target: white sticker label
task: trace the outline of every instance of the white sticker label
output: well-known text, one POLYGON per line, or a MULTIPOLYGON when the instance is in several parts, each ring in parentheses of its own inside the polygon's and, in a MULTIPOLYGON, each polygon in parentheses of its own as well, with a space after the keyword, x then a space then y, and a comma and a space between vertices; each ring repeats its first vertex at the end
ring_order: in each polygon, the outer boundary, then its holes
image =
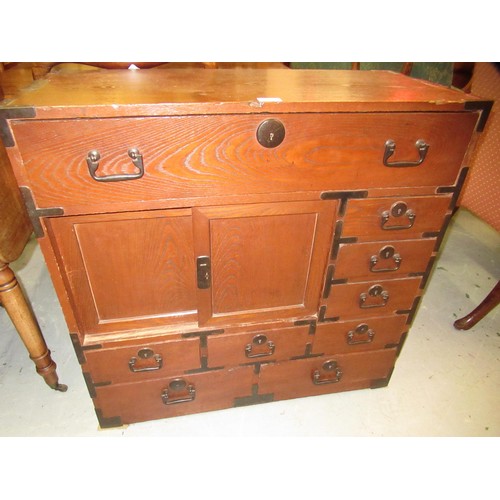
POLYGON ((270 103, 278 103, 282 102, 282 99, 278 97, 259 97, 256 99, 259 104, 270 103))

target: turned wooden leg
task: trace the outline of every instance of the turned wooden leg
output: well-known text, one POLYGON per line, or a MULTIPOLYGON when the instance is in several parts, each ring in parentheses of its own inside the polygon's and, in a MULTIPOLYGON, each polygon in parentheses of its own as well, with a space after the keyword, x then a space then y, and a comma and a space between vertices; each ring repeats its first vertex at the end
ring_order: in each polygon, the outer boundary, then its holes
POLYGON ((467 315, 455 321, 454 325, 456 329, 467 330, 471 328, 479 322, 483 318, 500 303, 500 280, 493 289, 481 303, 471 312, 467 315))
POLYGON ((56 390, 64 392, 67 390, 67 386, 59 383, 56 371, 56 364, 51 358, 50 354, 36 319, 33 314, 27 302, 15 275, 6 263, 0 262, 0 301, 5 308, 23 342, 28 350, 30 357, 35 364, 37 373, 41 375, 49 386, 56 390))

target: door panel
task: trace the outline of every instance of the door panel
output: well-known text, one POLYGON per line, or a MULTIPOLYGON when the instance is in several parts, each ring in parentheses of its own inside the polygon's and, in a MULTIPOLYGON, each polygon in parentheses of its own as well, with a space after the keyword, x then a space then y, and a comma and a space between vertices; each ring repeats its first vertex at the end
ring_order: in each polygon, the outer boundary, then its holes
POLYGON ((210 261, 210 283, 198 289, 200 325, 220 323, 230 321, 265 320, 276 316, 285 317, 303 316, 316 313, 320 294, 322 276, 331 240, 336 201, 276 203, 193 209, 193 219, 195 239, 195 249, 197 257, 208 257, 210 261))
POLYGON ((73 303, 79 326, 83 333, 101 333, 122 328, 148 327, 168 323, 176 323, 194 319, 196 314, 195 271, 193 261, 193 242, 190 210, 171 210, 167 211, 126 213, 102 216, 98 215, 68 217, 48 220, 49 233, 58 251, 70 298, 73 303))

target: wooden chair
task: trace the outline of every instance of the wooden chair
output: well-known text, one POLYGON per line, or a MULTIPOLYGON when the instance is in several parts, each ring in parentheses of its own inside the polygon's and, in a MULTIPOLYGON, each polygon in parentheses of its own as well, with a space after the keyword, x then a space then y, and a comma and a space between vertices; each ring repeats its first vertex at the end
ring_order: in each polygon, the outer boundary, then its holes
POLYGON ((493 289, 479 305, 475 309, 465 316, 459 319, 454 322, 454 328, 461 330, 467 330, 473 327, 490 312, 500 303, 500 282, 499 280, 493 289))
MULTIPOLYGON (((500 155, 500 112, 499 103, 495 102, 491 111, 487 124, 471 162, 471 169, 460 200, 459 205, 469 210, 498 231, 500 231, 500 207, 498 203, 500 196, 500 177, 498 166, 500 155)), ((474 70, 470 86, 472 93, 497 102, 500 98, 500 70, 494 63, 475 63, 474 70)), ((500 283, 499 281, 482 302, 472 312, 454 322, 455 329, 466 330, 475 325, 500 303, 500 283)))

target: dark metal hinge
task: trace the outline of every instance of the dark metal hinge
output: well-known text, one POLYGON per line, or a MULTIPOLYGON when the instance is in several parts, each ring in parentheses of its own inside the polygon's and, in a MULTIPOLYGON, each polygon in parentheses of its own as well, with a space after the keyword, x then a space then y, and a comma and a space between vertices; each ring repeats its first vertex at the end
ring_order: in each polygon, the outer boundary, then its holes
POLYGON ((470 101, 466 102, 464 108, 467 110, 473 110, 471 111, 477 110, 481 112, 479 119, 477 123, 476 130, 478 132, 482 132, 484 129, 490 113, 494 103, 494 101, 488 100, 482 101, 470 101))

